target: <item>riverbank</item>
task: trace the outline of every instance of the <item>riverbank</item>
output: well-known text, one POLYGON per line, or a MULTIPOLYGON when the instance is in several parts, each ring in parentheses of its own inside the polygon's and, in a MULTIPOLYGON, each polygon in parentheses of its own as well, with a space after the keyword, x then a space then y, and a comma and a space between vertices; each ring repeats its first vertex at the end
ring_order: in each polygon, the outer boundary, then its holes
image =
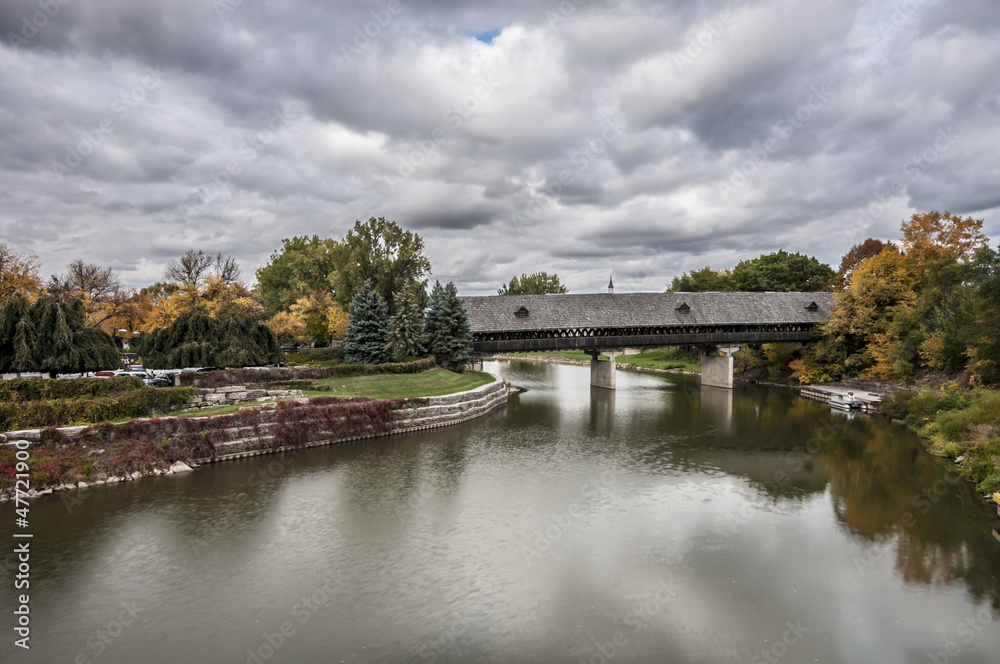
MULTIPOLYGON (((534 353, 532 354, 497 354, 488 359, 501 360, 514 360, 541 363, 561 364, 575 366, 583 366, 590 367, 590 359, 584 360, 553 353, 534 353)), ((617 370, 671 374, 700 375, 700 371, 687 370, 682 368, 660 368, 635 364, 625 360, 639 356, 618 356, 615 363, 617 370)))
POLYGON ((496 377, 489 383, 471 390, 440 396, 388 400, 365 397, 307 397, 264 407, 251 405, 231 414, 211 417, 172 417, 93 426, 11 432, 5 438, 0 457, 0 500, 10 500, 17 473, 27 473, 30 477, 26 494, 32 497, 108 483, 133 480, 148 476, 167 474, 180 461, 191 467, 215 462, 459 424, 484 415, 507 403, 507 386, 496 377))
POLYGON ((891 418, 894 423, 906 425, 919 434, 932 454, 952 460, 959 468, 963 476, 975 486, 977 490, 988 499, 991 494, 1000 490, 1000 392, 983 389, 968 390, 944 388, 940 390, 898 391, 886 397, 880 412, 891 418))

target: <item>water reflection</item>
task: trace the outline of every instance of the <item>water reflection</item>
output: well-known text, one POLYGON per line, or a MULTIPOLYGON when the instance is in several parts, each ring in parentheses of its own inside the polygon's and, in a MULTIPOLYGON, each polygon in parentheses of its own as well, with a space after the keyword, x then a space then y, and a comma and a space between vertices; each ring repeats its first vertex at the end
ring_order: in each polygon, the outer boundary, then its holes
MULTIPOLYGON (((287 458, 261 457, 207 467, 189 475, 100 488, 70 512, 58 497, 33 502, 32 609, 39 642, 21 661, 170 662, 319 662, 747 662, 763 654, 790 662, 926 662, 954 640, 961 648, 948 662, 992 661, 1000 646, 1000 631, 991 624, 966 642, 956 626, 989 605, 989 623, 999 620, 1000 542, 991 534, 997 516, 908 433, 882 419, 834 412, 785 390, 738 386, 733 390, 701 389, 697 377, 619 373, 617 391, 590 388, 587 367, 495 362, 485 367, 526 390, 490 416, 461 426, 305 451, 287 458), (96 652, 87 642, 134 600, 141 620, 96 652), (268 645, 286 624, 291 632, 278 647, 268 645)), ((3 507, 0 537, 10 540, 10 508, 3 507)), ((11 613, 5 609, 0 627, 11 634, 11 613)))

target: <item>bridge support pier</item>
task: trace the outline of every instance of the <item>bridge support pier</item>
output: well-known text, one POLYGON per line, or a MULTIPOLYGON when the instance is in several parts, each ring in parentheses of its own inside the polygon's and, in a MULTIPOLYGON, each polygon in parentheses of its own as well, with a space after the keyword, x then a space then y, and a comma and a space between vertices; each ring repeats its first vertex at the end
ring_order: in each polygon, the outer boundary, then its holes
POLYGON ((733 355, 741 346, 735 345, 728 346, 700 346, 701 368, 701 385, 706 386, 720 387, 729 389, 733 389, 733 368, 734 364, 733 355))
POLYGON ((612 351, 586 351, 591 358, 590 371, 591 379, 591 385, 595 387, 600 387, 613 390, 616 388, 616 372, 615 357, 616 353, 612 351), (599 354, 604 354, 608 356, 609 361, 598 361, 599 354))

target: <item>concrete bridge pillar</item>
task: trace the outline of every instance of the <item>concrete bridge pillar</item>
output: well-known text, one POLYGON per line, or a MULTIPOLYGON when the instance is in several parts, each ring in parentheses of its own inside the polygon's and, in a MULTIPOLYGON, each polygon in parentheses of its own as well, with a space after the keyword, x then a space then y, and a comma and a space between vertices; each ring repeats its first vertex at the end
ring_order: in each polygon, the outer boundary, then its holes
POLYGON ((720 387, 729 389, 733 389, 733 355, 741 346, 700 346, 701 368, 701 385, 706 386, 720 387))
POLYGON ((598 358, 602 351, 587 351, 587 354, 591 356, 591 386, 606 388, 613 390, 616 388, 616 375, 615 352, 603 351, 603 354, 608 355, 609 361, 599 361, 598 358))

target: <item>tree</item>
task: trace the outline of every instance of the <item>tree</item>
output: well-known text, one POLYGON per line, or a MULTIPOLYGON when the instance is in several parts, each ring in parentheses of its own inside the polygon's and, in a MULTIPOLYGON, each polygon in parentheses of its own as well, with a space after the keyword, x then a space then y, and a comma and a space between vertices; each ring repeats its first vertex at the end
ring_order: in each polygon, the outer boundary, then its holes
POLYGON ((707 266, 699 270, 695 270, 674 278, 668 288, 668 292, 725 292, 734 290, 732 280, 732 274, 731 270, 717 271, 707 266))
POLYGON ((377 364, 386 362, 390 359, 386 350, 387 342, 386 324, 388 317, 388 309, 386 303, 379 294, 372 289, 370 284, 366 282, 358 293, 354 297, 351 303, 344 347, 346 362, 354 364, 377 364))
POLYGON ((856 244, 843 256, 837 274, 838 282, 842 288, 848 287, 854 272, 862 262, 888 249, 898 252, 898 247, 893 243, 874 238, 868 238, 861 243, 856 244))
POLYGON ((558 294, 568 293, 568 289, 563 285, 557 275, 544 272, 538 272, 528 275, 523 273, 520 278, 515 276, 511 278, 510 282, 498 289, 498 295, 525 295, 558 294))
POLYGON ((428 299, 424 324, 424 335, 427 342, 427 349, 429 350, 437 333, 442 306, 445 295, 445 287, 436 279, 428 299))
POLYGON ((812 257, 780 250, 771 254, 763 255, 758 258, 740 262, 732 271, 732 290, 750 292, 816 292, 829 291, 833 289, 835 274, 832 268, 812 257))
POLYGON ((7 242, 0 241, 0 306, 12 297, 18 294, 33 298, 41 290, 42 284, 39 275, 38 256, 19 253, 10 248, 7 242))
POLYGON ((165 269, 164 278, 168 291, 177 302, 177 309, 182 312, 191 310, 210 311, 217 313, 233 306, 251 315, 262 315, 262 311, 245 301, 240 304, 233 304, 236 300, 249 298, 250 294, 242 280, 241 270, 233 257, 225 257, 220 253, 213 255, 191 249, 178 259, 170 261, 165 269))
POLYGON ((274 332, 280 344, 302 344, 307 343, 309 338, 305 331, 305 325, 291 314, 283 311, 277 313, 266 321, 264 324, 274 332))
POLYGON ((79 299, 83 302, 87 317, 87 326, 102 326, 108 333, 118 329, 115 319, 123 312, 133 294, 123 287, 119 277, 110 267, 104 268, 76 259, 69 264, 64 275, 52 275, 46 289, 53 294, 68 295, 79 299))
POLYGON ((118 367, 121 358, 112 338, 106 333, 96 328, 86 326, 86 317, 82 301, 74 298, 44 295, 32 304, 24 295, 18 294, 7 300, 0 311, 0 372, 20 372, 31 371, 48 372, 51 378, 57 373, 80 373, 118 367))
POLYGON ((911 265, 916 267, 918 277, 922 267, 933 262, 950 259, 960 262, 968 262, 974 259, 978 250, 987 245, 988 240, 982 233, 983 220, 976 220, 970 217, 964 219, 949 212, 941 213, 934 211, 929 213, 915 214, 901 225, 903 251, 911 265))
POLYGON ((332 295, 334 276, 336 271, 334 253, 338 243, 330 238, 322 239, 315 235, 311 238, 298 236, 282 240, 282 250, 272 253, 269 264, 256 271, 257 285, 266 316, 271 316, 280 311, 289 311, 291 306, 302 299, 321 293, 332 295))
POLYGON ((963 339, 967 344, 966 353, 969 359, 969 370, 982 384, 1000 384, 1000 246, 995 250, 987 246, 980 249, 972 266, 972 281, 977 287, 972 309, 972 319, 962 331, 963 339))
POLYGON ((336 301, 343 307, 347 307, 366 282, 387 302, 391 302, 394 294, 405 288, 412 289, 417 296, 422 298, 430 269, 430 263, 423 253, 423 239, 418 235, 400 228, 395 222, 373 217, 365 222, 358 221, 333 251, 337 268, 333 278, 336 301))
POLYGON ((471 359, 471 347, 472 339, 468 317, 459 297, 454 283, 450 282, 443 289, 436 307, 433 330, 429 338, 429 347, 438 364, 452 371, 461 371, 471 359))
POLYGON ((236 367, 260 365, 281 361, 283 356, 274 332, 245 314, 234 310, 215 318, 202 311, 194 309, 181 313, 168 327, 157 330, 145 336, 139 350, 145 367, 155 369, 174 369, 188 367, 236 367))
POLYGON ((315 291, 309 295, 301 298, 290 307, 290 314, 303 324, 305 333, 317 346, 325 346, 335 339, 343 339, 345 334, 346 316, 343 311, 336 303, 330 293, 326 291, 315 291))
POLYGON ((424 316, 418 304, 417 299, 410 289, 403 289, 396 294, 394 299, 395 307, 395 312, 389 319, 387 331, 387 350, 393 356, 405 357, 423 354, 427 339, 424 333, 424 316))

